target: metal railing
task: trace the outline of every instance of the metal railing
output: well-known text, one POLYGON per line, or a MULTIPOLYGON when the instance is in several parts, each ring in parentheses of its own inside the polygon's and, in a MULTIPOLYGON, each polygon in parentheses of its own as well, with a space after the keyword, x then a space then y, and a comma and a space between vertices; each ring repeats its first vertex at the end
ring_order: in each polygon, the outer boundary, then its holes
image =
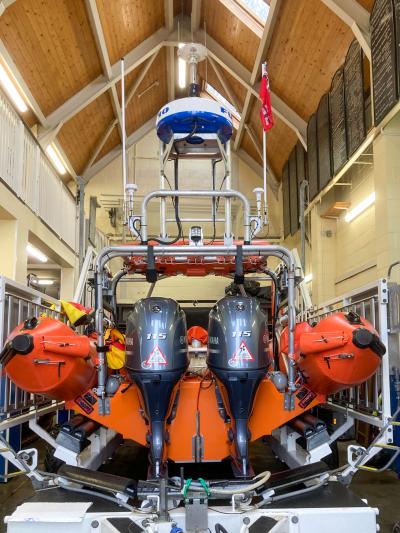
MULTIPOLYGON (((44 313, 48 316, 63 319, 63 315, 59 312, 59 302, 56 300, 34 289, 25 286, 0 275, 0 346, 3 347, 8 336, 16 326, 27 318, 38 317, 44 313), (55 309, 49 308, 54 305, 55 309)), ((47 405, 52 403, 49 399, 38 395, 31 394, 21 390, 5 375, 3 375, 3 369, 0 364, 0 419, 8 418, 20 415, 22 411, 32 410, 34 415, 35 410, 43 405, 47 405)))
POLYGON ((19 117, 2 92, 0 90, 0 178, 15 194, 22 201, 59 237, 74 250, 76 250, 76 203, 74 198, 55 171, 35 138, 19 117))
POLYGON ((390 360, 391 356, 388 337, 389 333, 388 314, 389 287, 386 279, 380 279, 372 283, 333 299, 308 312, 306 317, 309 322, 318 321, 336 312, 355 312, 369 321, 379 333, 382 340, 387 350, 375 375, 365 383, 340 392, 329 398, 328 404, 338 410, 344 411, 354 419, 363 421, 378 427, 383 427, 391 416, 390 387, 390 360))

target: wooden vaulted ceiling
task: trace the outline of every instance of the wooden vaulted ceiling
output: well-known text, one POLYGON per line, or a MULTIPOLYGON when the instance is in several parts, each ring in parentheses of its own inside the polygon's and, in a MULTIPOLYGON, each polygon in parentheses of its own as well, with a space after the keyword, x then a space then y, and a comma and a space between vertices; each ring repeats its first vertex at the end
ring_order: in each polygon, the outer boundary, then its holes
MULTIPOLYGON (((192 0, 172 0, 172 24, 168 17, 167 0, 14 0, 0 17, 0 34, 3 49, 2 58, 10 57, 35 103, 26 119, 30 126, 37 122, 41 137, 57 141, 76 173, 81 175, 91 160, 95 163, 119 146, 121 141, 118 120, 118 109, 121 104, 121 83, 112 83, 85 100, 85 88, 103 84, 116 75, 115 66, 121 58, 142 45, 166 27, 171 32, 179 26, 181 38, 190 39, 192 0), (80 95, 82 99, 75 112, 70 112, 57 124, 46 120, 58 115, 65 104, 80 95), (98 17, 97 25, 103 38, 103 49, 93 24, 93 5, 98 17), (108 130, 108 134, 99 151, 99 145, 108 130)), ((321 97, 330 87, 332 76, 344 60, 348 48, 354 37, 350 29, 320 0, 277 0, 278 12, 269 47, 262 59, 268 59, 271 89, 301 119, 306 121, 315 110, 321 97)), ((261 163, 260 151, 262 136, 259 114, 260 105, 254 90, 250 94, 248 79, 243 83, 239 78, 246 72, 252 74, 260 44, 260 38, 229 9, 229 2, 221 0, 202 0, 198 29, 203 38, 213 40, 231 59, 231 67, 239 64, 240 72, 236 75, 222 64, 217 65, 226 83, 221 82, 210 60, 199 65, 199 75, 202 82, 207 81, 242 111, 248 101, 245 125, 237 149, 244 150, 256 163, 261 163)), ((186 95, 171 81, 170 46, 161 46, 151 66, 147 65, 148 57, 136 58, 134 66, 126 77, 126 94, 134 86, 135 91, 127 106, 126 123, 128 136, 146 124, 168 100, 171 92, 177 97, 186 95)), ((274 174, 280 179, 282 167, 299 137, 281 118, 276 117, 276 124, 268 135, 268 158, 274 174)), ((367 11, 372 9, 373 0, 358 0, 367 11)), ((177 79, 176 48, 174 49, 175 77, 177 79)), ((257 89, 258 74, 253 89, 257 89)), ((172 40, 177 41, 176 33, 172 40)))

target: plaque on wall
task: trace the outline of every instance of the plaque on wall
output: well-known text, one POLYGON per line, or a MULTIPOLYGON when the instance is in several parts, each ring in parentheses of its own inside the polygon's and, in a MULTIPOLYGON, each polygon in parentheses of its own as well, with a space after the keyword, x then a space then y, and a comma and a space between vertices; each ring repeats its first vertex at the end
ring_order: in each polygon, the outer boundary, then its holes
POLYGON ((299 202, 298 185, 297 176, 296 153, 295 147, 291 153, 289 159, 289 181, 290 203, 290 231, 293 236, 298 229, 299 225, 299 215, 298 210, 299 202))
MULTIPOLYGON (((395 18, 392 0, 376 0, 370 17, 371 35, 372 71, 373 83, 374 113, 374 121, 375 125, 379 124, 386 115, 394 106, 397 102, 398 98, 396 58, 396 49, 395 18)), ((397 14, 398 12, 398 1, 395 2, 397 14)), ((400 27, 396 30, 400 33, 400 27)))
POLYGON ((333 78, 329 95, 330 122, 331 140, 331 151, 332 171, 334 175, 340 170, 347 161, 348 157, 347 150, 346 125, 345 114, 344 72, 343 68, 340 68, 336 73, 333 78))
POLYGON ((285 239, 290 233, 290 198, 289 175, 289 164, 287 161, 283 168, 282 175, 282 188, 283 210, 283 217, 284 235, 285 239))
POLYGON ((309 194, 310 200, 313 200, 319 191, 318 168, 318 161, 317 138, 317 131, 316 116, 315 114, 310 117, 307 128, 307 162, 308 172, 309 190, 309 194))
POLYGON ((319 190, 322 190, 328 183, 332 177, 331 164, 330 132, 329 115, 329 98, 328 94, 323 95, 320 101, 317 112, 317 135, 318 157, 319 190))
POLYGON ((307 180, 306 167, 306 152, 301 142, 299 140, 295 147, 296 155, 297 181, 298 187, 298 212, 300 217, 300 186, 303 181, 307 180))
POLYGON ((364 92, 363 63, 363 53, 361 47, 357 41, 353 41, 347 53, 344 68, 345 105, 346 115, 346 128, 348 153, 349 157, 354 153, 364 140, 366 135, 364 92))
POLYGON ((395 25, 395 48, 396 52, 395 54, 396 58, 397 70, 397 94, 396 92, 397 100, 400 96, 400 39, 400 0, 393 0, 394 9, 395 25))
POLYGON ((299 188, 302 181, 307 179, 306 170, 306 164, 305 166, 306 160, 306 152, 301 142, 299 140, 295 147, 296 151, 297 176, 297 179, 299 188))

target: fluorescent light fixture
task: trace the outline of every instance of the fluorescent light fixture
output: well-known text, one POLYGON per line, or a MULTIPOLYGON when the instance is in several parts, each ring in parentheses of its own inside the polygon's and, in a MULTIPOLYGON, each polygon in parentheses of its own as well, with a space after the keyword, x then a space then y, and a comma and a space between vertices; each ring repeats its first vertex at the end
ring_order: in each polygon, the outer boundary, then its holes
POLYGON ((28 243, 26 247, 27 254, 30 256, 35 258, 44 263, 48 262, 48 257, 39 250, 33 246, 29 243, 28 243))
POLYGON ((306 283, 310 283, 312 281, 313 277, 312 273, 307 274, 304 278, 304 282, 306 283))
POLYGON ((345 220, 346 222, 350 222, 360 215, 363 212, 369 207, 374 204, 376 195, 375 196, 375 192, 373 192, 361 202, 355 208, 350 211, 349 210, 345 216, 345 220))
POLYGON ((0 81, 3 87, 19 111, 22 113, 27 112, 28 108, 20 94, 11 79, 2 65, 0 65, 0 81))
POLYGON ((54 284, 54 280, 49 279, 45 279, 39 278, 37 281, 38 285, 49 286, 54 284))
POLYGON ((66 169, 64 165, 61 160, 61 159, 56 150, 52 144, 49 144, 46 148, 46 152, 56 169, 59 173, 63 175, 66 174, 66 169))
POLYGON ((178 60, 178 84, 181 89, 184 89, 186 86, 186 64, 185 60, 179 57, 178 60))

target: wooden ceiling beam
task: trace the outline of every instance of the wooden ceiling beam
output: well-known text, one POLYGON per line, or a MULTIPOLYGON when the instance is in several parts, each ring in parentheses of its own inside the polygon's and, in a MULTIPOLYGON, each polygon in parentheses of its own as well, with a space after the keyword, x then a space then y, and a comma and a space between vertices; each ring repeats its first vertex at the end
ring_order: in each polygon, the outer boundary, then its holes
MULTIPOLYGON (((47 116, 46 120, 50 128, 55 128, 61 122, 66 122, 118 82, 121 78, 120 67, 120 61, 111 66, 112 72, 112 77, 108 81, 104 75, 97 78, 65 102, 57 109, 47 116)), ((125 76, 139 66, 163 47, 168 37, 169 33, 164 26, 147 39, 141 43, 125 56, 125 76)))
POLYGON ((168 30, 170 34, 173 31, 174 27, 174 4, 173 0, 164 0, 164 8, 165 22, 165 26, 168 30))
MULTIPOLYGON (((110 61, 106 42, 99 14, 97 6, 96 0, 86 0, 86 7, 93 35, 95 39, 97 50, 100 60, 105 78, 109 81, 112 79, 112 69, 110 61)), ((120 138, 122 141, 122 119, 121 108, 115 86, 114 84, 111 88, 111 101, 115 117, 118 119, 118 129, 120 138)))
POLYGON ((109 125, 99 140, 90 157, 82 173, 82 179, 85 180, 87 172, 91 167, 101 151, 111 134, 115 127, 118 123, 118 119, 114 119, 109 125))
POLYGON ((2 16, 6 9, 16 1, 17 0, 0 0, 0 16, 2 16))
POLYGON ((242 110, 242 107, 239 102, 233 90, 218 66, 214 59, 210 56, 208 59, 216 75, 231 103, 236 109, 240 114, 242 110))
POLYGON ((1 62, 5 64, 8 68, 17 85, 20 87, 23 94, 26 99, 28 104, 37 117, 40 123, 44 126, 48 126, 48 123, 37 102, 29 89, 22 76, 17 68, 8 51, 2 40, 0 38, 0 58, 1 62))
POLYGON ((263 29, 261 24, 245 9, 238 3, 234 0, 219 0, 224 7, 229 10, 232 14, 252 31, 257 37, 261 39, 263 33, 263 29))
POLYGON ((176 51, 175 47, 167 47, 167 74, 168 96, 168 100, 171 101, 175 100, 175 71, 176 51))
MULTIPOLYGON (((250 82, 251 74, 243 65, 212 38, 208 34, 205 36, 204 31, 200 30, 195 37, 201 42, 206 41, 209 57, 221 66, 247 89, 247 93, 241 116, 241 123, 246 123, 251 103, 251 96, 255 96, 259 100, 259 83, 253 86, 250 82)), ((306 149, 306 133, 307 125, 305 121, 277 95, 271 90, 271 102, 274 113, 294 131, 306 149)), ((238 128, 235 143, 235 149, 239 148, 244 129, 244 124, 238 128)))
POLYGON ((193 37, 199 29, 200 28, 201 16, 201 0, 192 0, 191 22, 191 29, 192 39, 193 41, 193 37))
POLYGON ((364 8, 363 8, 357 0, 321 0, 324 4, 348 26, 349 26, 364 52, 371 62, 371 47, 370 24, 370 13, 364 8))
POLYGON ((240 120, 238 129, 236 133, 234 145, 234 149, 237 150, 239 149, 245 129, 245 125, 246 125, 251 106, 251 101, 252 103, 253 97, 251 91, 247 91, 244 104, 241 115, 241 120, 240 120))
POLYGON ((282 3, 277 0, 271 0, 270 2, 267 20, 266 20, 263 32, 260 43, 258 48, 254 65, 250 80, 250 84, 253 85, 261 76, 261 66, 266 57, 267 52, 271 41, 274 29, 278 16, 279 8, 282 3))
MULTIPOLYGON (((120 144, 112 150, 102 158, 91 166, 86 173, 84 177, 86 183, 88 183, 93 177, 110 163, 121 154, 122 150, 122 145, 120 144)), ((153 129, 155 128, 156 120, 157 116, 154 116, 144 124, 128 136, 126 140, 126 147, 127 149, 134 144, 138 142, 153 129)))

